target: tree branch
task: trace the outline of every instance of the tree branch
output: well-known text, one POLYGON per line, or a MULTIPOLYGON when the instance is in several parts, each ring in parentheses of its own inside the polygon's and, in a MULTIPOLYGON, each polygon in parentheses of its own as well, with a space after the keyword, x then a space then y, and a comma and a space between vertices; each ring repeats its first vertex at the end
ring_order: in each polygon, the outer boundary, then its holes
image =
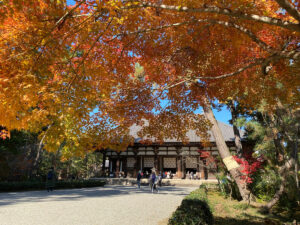
POLYGON ((280 57, 285 58, 292 59, 296 60, 300 58, 300 50, 294 49, 295 50, 286 51, 288 50, 281 51, 279 54, 280 57))
POLYGON ((255 62, 250 64, 246 66, 241 68, 234 72, 225 74, 219 76, 213 77, 208 76, 192 77, 193 78, 189 77, 187 78, 174 84, 167 86, 162 89, 162 91, 164 91, 179 85, 186 82, 195 82, 195 80, 205 79, 208 80, 214 80, 221 79, 233 76, 238 74, 252 67, 263 64, 265 60, 266 59, 257 59, 255 62))
POLYGON ((194 20, 181 22, 167 25, 164 25, 152 28, 144 29, 138 29, 138 30, 126 33, 122 33, 118 34, 111 39, 108 41, 110 41, 118 37, 123 36, 136 34, 147 33, 149 32, 158 30, 172 27, 176 27, 189 24, 197 23, 201 23, 218 24, 227 27, 231 27, 236 29, 247 35, 247 36, 255 42, 263 49, 269 52, 274 53, 274 49, 258 38, 256 35, 246 28, 236 24, 229 22, 210 19, 197 19, 199 20, 194 20))
MULTIPOLYGON (((112 22, 114 18, 113 16, 110 21, 107 24, 104 30, 101 32, 99 34, 96 38, 94 42, 88 50, 86 54, 83 57, 77 68, 79 69, 84 63, 87 58, 92 50, 95 46, 96 44, 99 40, 104 34, 108 29, 112 22)), ((72 79, 68 85, 67 92, 69 91, 70 87, 71 87, 73 82, 74 82, 78 75, 78 74, 74 69, 75 75, 72 79)))
POLYGON ((61 17, 56 23, 54 28, 53 29, 62 25, 67 18, 69 16, 79 7, 84 3, 84 1, 80 1, 76 6, 71 9, 71 10, 64 14, 65 15, 61 17))
POLYGON ((161 4, 157 4, 149 2, 133 1, 128 1, 131 2, 136 2, 140 4, 135 5, 131 5, 124 7, 123 8, 123 9, 146 8, 150 7, 153 8, 168 10, 180 12, 197 13, 213 13, 222 15, 226 15, 230 17, 232 17, 254 21, 264 23, 271 25, 282 27, 289 30, 294 31, 300 32, 300 27, 299 23, 293 23, 279 19, 271 17, 257 15, 255 14, 249 14, 238 11, 232 11, 229 9, 212 6, 200 8, 192 8, 177 6, 161 4))
POLYGON ((293 17, 298 21, 300 22, 300 12, 287 0, 274 0, 284 9, 293 17))
POLYGON ((249 30, 246 28, 236 24, 230 22, 214 20, 210 19, 199 19, 201 20, 197 20, 197 22, 208 22, 212 24, 217 24, 222 25, 227 27, 231 27, 236 29, 242 32, 252 39, 253 41, 257 43, 260 47, 269 52, 274 52, 272 48, 273 47, 271 47, 261 40, 254 34, 249 30))
POLYGON ((205 79, 210 80, 217 79, 221 79, 233 76, 238 74, 246 70, 255 66, 263 64, 263 62, 266 60, 262 59, 256 59, 258 60, 254 60, 256 61, 252 63, 247 65, 248 66, 243 67, 239 69, 234 72, 221 75, 214 77, 208 77, 202 76, 194 78, 195 79, 205 79))

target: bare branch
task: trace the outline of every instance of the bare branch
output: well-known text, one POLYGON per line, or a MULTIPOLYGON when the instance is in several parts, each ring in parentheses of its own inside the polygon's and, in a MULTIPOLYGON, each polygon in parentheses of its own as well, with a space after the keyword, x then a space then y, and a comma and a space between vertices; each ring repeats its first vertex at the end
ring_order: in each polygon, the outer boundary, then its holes
POLYGON ((136 34, 147 33, 153 31, 159 30, 172 27, 175 27, 191 23, 194 23, 194 21, 187 21, 185 22, 177 23, 166 25, 164 25, 152 28, 144 29, 139 29, 135 31, 124 33, 126 32, 117 34, 109 40, 105 42, 109 42, 119 37, 124 36, 136 34))
POLYGON ((206 80, 215 80, 222 79, 233 76, 237 75, 246 70, 255 66, 261 65, 262 67, 263 72, 264 72, 264 68, 268 66, 269 64, 273 62, 273 63, 283 58, 293 59, 296 60, 300 58, 300 51, 296 50, 288 51, 285 50, 278 53, 276 53, 266 58, 260 58, 255 60, 254 62, 247 65, 239 69, 234 72, 221 75, 213 77, 209 76, 189 77, 181 81, 163 88, 163 90, 167 90, 174 87, 186 82, 195 82, 195 80, 201 80, 199 79, 206 80))
POLYGON ((58 27, 62 25, 67 18, 69 16, 79 7, 84 3, 84 1, 80 1, 76 6, 71 9, 71 10, 64 14, 65 15, 61 17, 56 23, 54 28, 53 29, 56 27, 58 27))
POLYGON ((207 76, 193 77, 189 77, 185 79, 174 84, 172 84, 161 89, 161 91, 164 91, 177 86, 186 82, 195 82, 195 80, 201 80, 199 79, 209 80, 213 80, 222 79, 236 75, 250 68, 258 65, 262 65, 263 64, 265 60, 263 59, 257 59, 255 62, 248 65, 239 69, 236 71, 231 73, 225 74, 219 76, 213 77, 207 76))
POLYGON ((235 71, 235 72, 225 74, 214 77, 208 77, 202 76, 194 78, 195 79, 201 79, 212 80, 221 79, 233 76, 238 74, 246 70, 255 66, 260 65, 264 62, 264 59, 256 59, 258 60, 254 60, 256 61, 252 63, 235 71))
POLYGON ((293 17, 300 22, 300 12, 287 0, 274 0, 284 9, 293 17))
POLYGON ((300 59, 300 50, 295 49, 295 50, 288 51, 286 50, 280 52, 279 55, 280 57, 285 58, 297 60, 300 59))
POLYGON ((187 78, 189 79, 186 79, 177 83, 174 84, 166 87, 164 88, 163 89, 163 90, 167 90, 174 87, 186 82, 191 80, 191 78, 187 78))
POLYGON ((149 2, 133 1, 128 1, 131 2, 136 2, 140 4, 125 6, 127 7, 123 7, 123 9, 146 8, 148 7, 160 9, 169 10, 180 12, 197 13, 213 13, 217 14, 226 15, 230 17, 232 17, 254 21, 264 23, 271 25, 282 27, 289 30, 294 31, 300 32, 300 27, 299 23, 293 23, 279 19, 271 17, 257 15, 255 14, 249 14, 238 11, 232 11, 229 9, 212 6, 207 7, 205 6, 202 8, 192 8, 177 6, 161 4, 157 4, 149 2))
POLYGON ((236 24, 229 22, 210 19, 197 19, 199 20, 194 20, 182 22, 166 25, 159 26, 151 28, 145 29, 138 29, 138 30, 126 33, 122 33, 118 34, 111 39, 108 41, 110 41, 117 38, 118 37, 123 36, 136 34, 147 33, 153 31, 159 30, 172 27, 176 27, 189 24, 198 23, 202 23, 217 24, 222 25, 226 27, 231 27, 236 29, 242 32, 252 39, 255 42, 263 49, 269 52, 274 53, 274 49, 261 40, 254 34, 249 30, 246 28, 236 24))
POLYGON ((246 28, 236 24, 230 22, 214 20, 210 19, 199 19, 201 20, 197 20, 197 22, 207 22, 213 24, 219 24, 227 27, 231 27, 236 29, 242 32, 252 39, 253 41, 257 43, 260 47, 269 52, 273 52, 273 51, 272 47, 268 45, 264 42, 261 40, 254 34, 249 30, 246 28))

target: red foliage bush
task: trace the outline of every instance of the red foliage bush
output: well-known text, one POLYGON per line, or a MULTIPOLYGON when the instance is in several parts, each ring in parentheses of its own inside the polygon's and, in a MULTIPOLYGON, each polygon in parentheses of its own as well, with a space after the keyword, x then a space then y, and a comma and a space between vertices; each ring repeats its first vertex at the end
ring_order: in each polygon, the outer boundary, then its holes
POLYGON ((244 154, 242 159, 237 156, 233 156, 233 157, 237 162, 240 166, 240 170, 243 174, 242 179, 247 183, 252 183, 253 181, 252 177, 255 172, 260 168, 262 167, 263 161, 262 157, 255 158, 251 155, 253 154, 244 154))

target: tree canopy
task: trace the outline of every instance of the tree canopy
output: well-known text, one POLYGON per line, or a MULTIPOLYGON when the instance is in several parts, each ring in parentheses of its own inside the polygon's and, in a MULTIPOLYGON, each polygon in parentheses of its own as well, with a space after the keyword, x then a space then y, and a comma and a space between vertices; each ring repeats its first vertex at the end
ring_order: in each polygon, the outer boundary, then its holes
POLYGON ((26 129, 40 133, 40 138, 45 137, 45 148, 53 152, 62 147, 68 155, 75 152, 81 153, 93 147, 102 148, 113 144, 121 149, 134 140, 128 134, 128 127, 134 123, 141 123, 142 119, 150 121, 149 126, 143 131, 143 135, 151 134, 160 139, 164 136, 172 136, 184 139, 187 128, 196 127, 203 136, 209 125, 203 116, 193 114, 196 109, 216 99, 223 101, 229 98, 238 98, 248 108, 254 107, 264 99, 272 108, 278 99, 296 108, 299 101, 299 48, 300 20, 299 5, 297 1, 280 0, 234 1, 176 1, 172 0, 134 1, 102 1, 88 0, 76 1, 76 5, 67 5, 66 1, 53 0, 41 1, 2 0, 0 4, 0 90, 0 125, 8 129, 26 129), (157 132, 153 130, 165 125, 173 128, 157 132), (160 104, 162 100, 169 102, 165 107, 160 104))

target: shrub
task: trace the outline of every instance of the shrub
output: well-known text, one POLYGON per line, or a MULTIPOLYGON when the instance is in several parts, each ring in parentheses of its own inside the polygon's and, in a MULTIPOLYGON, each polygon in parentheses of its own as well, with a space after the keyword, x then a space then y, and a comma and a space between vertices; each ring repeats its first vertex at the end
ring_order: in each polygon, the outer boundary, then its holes
MULTIPOLYGON (((0 192, 20 191, 29 190, 41 190, 45 189, 45 182, 37 181, 27 181, 25 182, 0 182, 0 192)), ((106 182, 99 180, 77 180, 73 181, 59 181, 55 183, 55 189, 63 189, 78 188, 93 187, 104 186, 106 182)))
POLYGON ((169 220, 169 225, 212 225, 213 223, 213 216, 207 202, 207 199, 206 190, 202 188, 193 191, 193 192, 185 198, 169 220))
POLYGON ((202 200, 206 202, 207 202, 207 189, 205 185, 201 185, 200 188, 192 192, 187 196, 186 195, 185 199, 197 199, 202 200))
POLYGON ((230 179, 231 178, 227 176, 222 172, 216 176, 218 180, 218 184, 220 193, 225 197, 230 197, 237 200, 242 200, 240 193, 237 186, 235 182, 230 179))

